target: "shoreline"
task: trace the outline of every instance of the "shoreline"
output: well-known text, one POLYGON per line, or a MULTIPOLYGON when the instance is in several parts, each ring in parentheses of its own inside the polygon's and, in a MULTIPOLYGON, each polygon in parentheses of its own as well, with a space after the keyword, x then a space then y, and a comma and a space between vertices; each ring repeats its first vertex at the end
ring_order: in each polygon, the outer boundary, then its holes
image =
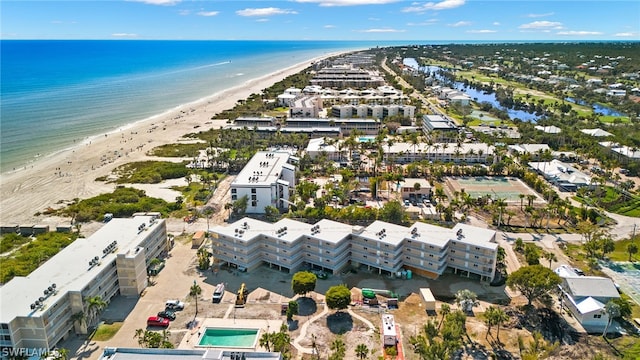
POLYGON ((117 185, 94 181, 96 178, 109 175, 115 167, 127 163, 154 159, 146 155, 148 150, 161 145, 175 143, 185 134, 195 131, 202 131, 226 125, 226 120, 211 120, 214 115, 231 108, 239 101, 309 67, 312 63, 331 57, 358 50, 346 50, 333 52, 305 60, 226 89, 167 110, 152 116, 120 126, 111 131, 82 139, 72 146, 39 157, 32 162, 10 171, 0 174, 0 223, 4 225, 25 224, 43 224, 55 227, 57 223, 47 223, 47 219, 35 215, 51 208, 56 209, 62 207, 61 203, 65 203, 77 198, 82 199, 113 191, 117 185))

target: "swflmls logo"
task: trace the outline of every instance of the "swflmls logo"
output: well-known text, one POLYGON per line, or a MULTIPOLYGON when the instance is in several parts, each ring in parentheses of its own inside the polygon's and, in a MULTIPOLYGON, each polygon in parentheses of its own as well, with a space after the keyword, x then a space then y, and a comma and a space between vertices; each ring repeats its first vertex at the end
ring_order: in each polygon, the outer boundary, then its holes
POLYGON ((25 358, 36 357, 40 358, 49 353, 49 350, 45 348, 2 348, 0 351, 0 356, 3 358, 25 358))

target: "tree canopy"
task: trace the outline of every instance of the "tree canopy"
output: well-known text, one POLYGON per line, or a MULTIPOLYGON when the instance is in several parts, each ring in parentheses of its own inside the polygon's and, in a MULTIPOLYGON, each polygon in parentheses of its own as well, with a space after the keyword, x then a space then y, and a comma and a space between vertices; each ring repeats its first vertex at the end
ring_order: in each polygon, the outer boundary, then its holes
POLYGON ((561 282, 560 277, 553 271, 541 265, 533 265, 529 266, 523 267, 510 274, 507 280, 507 286, 513 289, 520 291, 528 300, 528 305, 532 304, 533 299, 540 297, 558 286, 561 282))
POLYGON ((344 285, 332 286, 326 293, 325 296, 327 305, 330 309, 341 310, 347 308, 351 301, 351 293, 349 289, 344 285))
POLYGON ((305 271, 301 271, 296 273, 295 273, 292 279, 292 289, 295 294, 301 295, 305 295, 309 292, 314 291, 316 286, 317 276, 311 272, 305 271))

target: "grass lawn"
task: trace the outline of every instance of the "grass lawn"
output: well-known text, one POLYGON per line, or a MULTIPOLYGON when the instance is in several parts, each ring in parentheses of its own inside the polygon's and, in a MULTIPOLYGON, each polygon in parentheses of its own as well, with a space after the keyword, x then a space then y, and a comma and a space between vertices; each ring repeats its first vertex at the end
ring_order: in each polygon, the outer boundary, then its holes
MULTIPOLYGON (((631 241, 629 238, 624 240, 618 241, 615 242, 615 250, 611 253, 607 254, 607 257, 613 261, 629 261, 629 253, 627 252, 627 248, 631 241)), ((631 257, 631 261, 636 261, 640 260, 640 251, 631 257)), ((639 236, 636 235, 635 244, 640 248, 639 236)))
POLYGON ((116 334, 123 324, 122 322, 115 322, 111 324, 101 324, 91 336, 91 340, 98 341, 105 341, 109 340, 116 334))

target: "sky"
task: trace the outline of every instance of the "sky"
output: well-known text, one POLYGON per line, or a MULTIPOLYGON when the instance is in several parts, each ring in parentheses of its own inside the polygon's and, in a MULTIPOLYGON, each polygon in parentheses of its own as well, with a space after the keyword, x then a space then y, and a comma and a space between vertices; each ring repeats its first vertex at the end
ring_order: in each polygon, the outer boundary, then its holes
POLYGON ((197 1, 187 0, 59 0, 0 0, 0 39, 101 39, 180 40, 344 40, 387 41, 402 40, 419 41, 510 40, 523 41, 546 40, 569 41, 592 40, 640 40, 640 0, 540 0, 534 1, 508 0, 445 0, 423 1, 383 0, 314 0, 252 1, 222 0, 197 1))

